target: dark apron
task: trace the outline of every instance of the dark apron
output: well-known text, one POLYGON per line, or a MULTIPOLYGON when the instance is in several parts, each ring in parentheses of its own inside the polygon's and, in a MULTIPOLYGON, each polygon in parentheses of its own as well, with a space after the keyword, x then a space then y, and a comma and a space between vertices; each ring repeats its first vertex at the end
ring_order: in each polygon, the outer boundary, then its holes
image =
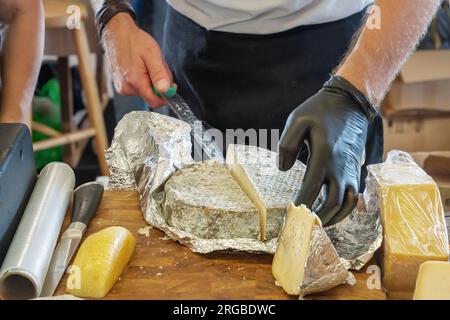
MULTIPOLYGON (((334 68, 338 66, 347 51, 353 36, 364 20, 364 12, 353 15, 345 19, 329 23, 299 27, 283 32, 267 35, 239 34, 207 30, 168 6, 164 28, 163 49, 166 61, 173 72, 179 93, 191 107, 198 117, 210 125, 223 131, 227 129, 278 129, 281 134, 290 112, 319 90, 334 68)), ((379 163, 382 159, 383 147, 381 119, 377 119, 369 133, 366 163, 379 163)), ((301 160, 305 162, 306 155, 302 154, 301 160)))

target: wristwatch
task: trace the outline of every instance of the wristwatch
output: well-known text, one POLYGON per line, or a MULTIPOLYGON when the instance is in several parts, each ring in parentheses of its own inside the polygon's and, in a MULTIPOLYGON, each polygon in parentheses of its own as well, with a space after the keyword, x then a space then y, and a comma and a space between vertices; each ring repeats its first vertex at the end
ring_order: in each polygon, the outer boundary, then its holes
POLYGON ((120 13, 128 13, 136 21, 136 14, 131 4, 126 0, 104 0, 102 5, 97 11, 95 15, 96 21, 96 25, 99 36, 101 40, 101 38, 104 30, 109 21, 116 15, 120 13))

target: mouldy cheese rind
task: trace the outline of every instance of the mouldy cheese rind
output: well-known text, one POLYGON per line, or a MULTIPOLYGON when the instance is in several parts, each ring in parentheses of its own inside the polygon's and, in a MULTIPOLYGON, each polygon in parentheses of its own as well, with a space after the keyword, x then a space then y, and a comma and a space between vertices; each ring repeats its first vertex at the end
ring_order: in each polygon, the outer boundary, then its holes
POLYGON ((238 145, 231 144, 228 148, 227 152, 226 163, 233 177, 239 184, 243 190, 258 209, 260 216, 260 228, 261 240, 270 240, 279 236, 283 225, 287 207, 290 202, 294 201, 297 193, 300 189, 306 167, 301 162, 297 161, 289 171, 284 172, 279 170, 277 166, 277 154, 269 150, 254 146, 238 145))
POLYGON ((258 211, 231 175, 225 165, 212 161, 207 161, 188 165, 177 171, 167 182, 164 187, 165 197, 163 204, 163 212, 167 223, 171 226, 190 233, 200 238, 209 239, 237 239, 242 238, 259 239, 259 218, 258 211))

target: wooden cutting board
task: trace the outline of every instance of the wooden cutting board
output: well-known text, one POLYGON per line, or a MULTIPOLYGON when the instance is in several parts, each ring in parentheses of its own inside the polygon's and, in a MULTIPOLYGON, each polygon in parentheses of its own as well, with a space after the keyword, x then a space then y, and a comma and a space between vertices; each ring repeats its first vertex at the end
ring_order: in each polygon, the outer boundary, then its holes
MULTIPOLYGON (((134 192, 127 192, 107 191, 104 195, 99 211, 88 228, 87 235, 91 234, 110 226, 121 226, 130 230, 137 240, 137 246, 129 265, 105 299, 245 299, 298 299, 285 294, 280 288, 275 285, 271 272, 272 256, 268 255, 217 253, 206 255, 195 254, 185 247, 166 237, 164 233, 155 228, 151 228, 149 237, 139 233, 139 229, 147 226, 139 207, 138 194, 134 192)), ((325 293, 310 296, 311 299, 370 299, 374 300, 387 299, 382 289, 368 289, 368 278, 374 276, 365 269, 355 274, 357 282, 354 286, 342 285, 325 293)), ((65 294, 66 275, 61 282, 56 295, 65 294)), ((69 222, 67 217, 65 225, 69 222)))

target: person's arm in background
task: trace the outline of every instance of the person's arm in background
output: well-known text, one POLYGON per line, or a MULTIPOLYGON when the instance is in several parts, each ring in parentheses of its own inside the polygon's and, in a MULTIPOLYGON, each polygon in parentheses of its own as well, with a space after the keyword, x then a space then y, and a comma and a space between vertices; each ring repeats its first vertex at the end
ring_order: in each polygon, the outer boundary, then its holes
POLYGON ((311 208, 322 188, 325 187, 326 197, 317 213, 324 225, 334 224, 345 218, 357 204, 359 189, 361 166, 369 124, 376 114, 375 106, 379 105, 405 60, 408 58, 427 29, 442 0, 378 0, 374 3, 381 11, 381 29, 372 29, 367 25, 363 26, 353 47, 331 80, 327 82, 321 90, 291 113, 279 143, 279 161, 278 165, 281 170, 287 170, 291 168, 298 156, 303 143, 307 142, 309 153, 308 165, 301 188, 296 200, 296 204, 304 204, 311 208))
POLYGON ((394 1, 388 0, 378 0, 374 3, 381 9, 381 29, 371 29, 364 27, 355 45, 344 60, 336 74, 345 78, 366 95, 373 104, 379 105, 384 97, 403 64, 413 51, 421 38, 425 33, 442 0, 398 0, 394 1))
MULTIPOLYGON (((164 105, 164 100, 158 97, 153 93, 152 84, 157 88, 159 92, 167 92, 173 80, 169 68, 165 62, 160 48, 158 44, 152 36, 142 30, 138 27, 130 14, 124 12, 116 15, 108 22, 102 34, 102 41, 112 73, 114 85, 119 94, 129 96, 140 96, 147 103, 154 108, 164 105)), ((95 13, 98 12, 106 0, 90 0, 95 13)), ((108 0, 110 3, 115 1, 108 0)))
POLYGON ((1 81, 0 122, 19 123, 24 123, 30 126, 31 112, 31 105, 43 55, 44 35, 44 16, 42 4, 40 0, 0 0, 0 23, 7 26, 4 40, 2 39, 3 48, 1 56, 1 81))

